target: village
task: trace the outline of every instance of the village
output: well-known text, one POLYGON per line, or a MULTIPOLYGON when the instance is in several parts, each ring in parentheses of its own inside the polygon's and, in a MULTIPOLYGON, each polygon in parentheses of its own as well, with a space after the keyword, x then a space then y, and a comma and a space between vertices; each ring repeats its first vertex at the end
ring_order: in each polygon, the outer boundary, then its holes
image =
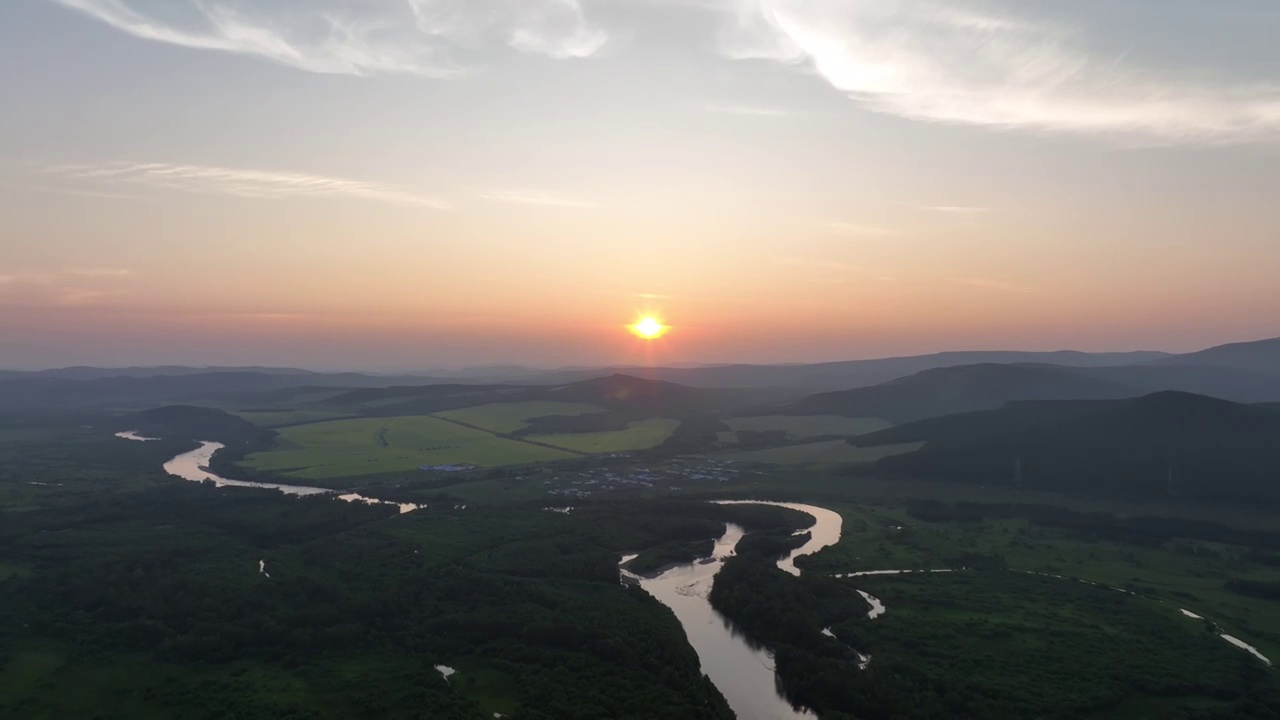
POLYGON ((739 480, 747 472, 757 473, 761 471, 749 471, 730 460, 717 460, 705 458, 679 458, 654 465, 643 465, 631 467, 609 466, 562 473, 542 481, 551 496, 571 498, 588 498, 598 493, 614 491, 655 489, 676 492, 700 485, 710 486, 739 480))

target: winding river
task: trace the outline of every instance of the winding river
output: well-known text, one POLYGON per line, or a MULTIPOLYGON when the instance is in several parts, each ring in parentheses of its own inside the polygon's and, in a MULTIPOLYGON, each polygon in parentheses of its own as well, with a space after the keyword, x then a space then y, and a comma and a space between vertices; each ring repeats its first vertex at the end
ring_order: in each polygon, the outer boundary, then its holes
MULTIPOLYGON (((703 671, 722 693, 739 720, 788 720, 817 717, 807 709, 794 707, 783 695, 774 667, 773 657, 766 649, 753 645, 725 618, 713 609, 708 598, 715 578, 727 558, 733 557, 744 532, 740 526, 728 523, 724 535, 717 540, 711 558, 674 567, 653 578, 643 578, 627 571, 624 565, 636 556, 623 557, 621 574, 634 582, 673 611, 697 654, 703 671)), ((797 576, 801 573, 794 563, 797 558, 814 553, 839 541, 842 519, 836 512, 803 504, 742 501, 725 501, 719 504, 757 504, 784 507, 814 516, 815 524, 809 530, 810 540, 778 562, 778 568, 797 576)))
MULTIPOLYGON (((275 490, 288 495, 303 496, 330 494, 337 499, 349 502, 360 502, 368 504, 396 505, 402 514, 418 509, 423 506, 407 503, 395 503, 367 497, 354 493, 347 493, 325 488, 234 480, 223 478, 210 471, 208 466, 214 454, 226 446, 220 443, 202 440, 199 448, 179 455, 164 464, 163 469, 170 475, 194 482, 212 482, 218 487, 245 487, 275 490)), ((135 431, 116 433, 117 438, 139 442, 149 442, 157 439, 139 436, 135 431)))
MULTIPOLYGON (((767 649, 752 644, 725 618, 711 607, 709 596, 714 580, 726 560, 735 555, 737 545, 745 534, 742 527, 727 523, 725 533, 716 542, 711 557, 670 568, 656 577, 642 578, 624 568, 636 555, 625 556, 620 563, 621 575, 640 586, 674 612, 698 656, 703 671, 718 688, 740 720, 788 720, 816 718, 810 710, 793 706, 785 697, 775 671, 773 657, 767 649)), ((226 446, 216 442, 202 441, 199 448, 176 456, 162 466, 168 474, 193 482, 213 481, 218 487, 247 487, 269 489, 296 496, 330 494, 342 501, 396 505, 403 514, 424 506, 405 503, 394 503, 324 488, 233 480, 220 477, 207 468, 214 454, 226 446)), ((798 577, 802 574, 794 561, 840 542, 843 518, 834 511, 812 505, 761 501, 715 501, 724 505, 769 505, 806 513, 814 518, 814 525, 807 530, 809 540, 776 563, 781 570, 798 577)), ((1271 666, 1271 661, 1253 647, 1235 637, 1219 632, 1221 637, 1271 666)), ((885 613, 884 603, 863 591, 857 591, 872 607, 867 617, 873 619, 885 613)), ((851 577, 912 572, 908 570, 883 570, 848 573, 834 577, 851 577)), ((122 439, 139 442, 155 441, 131 431, 115 434, 122 439)), ((1181 610, 1188 618, 1200 618, 1193 612, 1181 610)), ((566 514, 573 508, 548 508, 566 514)), ((871 657, 861 655, 864 669, 871 657)), ((259 571, 265 575, 265 563, 260 563, 259 571)), ((951 572, 945 569, 914 572, 951 572)), ((828 628, 823 633, 835 638, 828 628)))
MULTIPOLYGON (((724 696, 739 720, 790 720, 816 717, 810 710, 795 707, 784 697, 770 651, 751 643, 726 619, 711 607, 709 595, 715 579, 726 559, 733 557, 744 532, 740 526, 727 523, 725 533, 717 540, 711 557, 670 568, 656 577, 641 577, 625 569, 637 555, 624 556, 620 563, 621 576, 638 585, 673 611, 686 633, 689 642, 698 655, 702 669, 724 696)), ((809 540, 777 563, 779 568, 795 576, 802 574, 794 563, 798 558, 815 553, 838 542, 841 536, 842 518, 836 512, 810 505, 756 501, 718 501, 718 504, 752 504, 782 507, 806 513, 814 517, 815 523, 808 531, 809 540)), ((934 570, 887 570, 855 572, 834 576, 847 577, 909 573, 949 573, 950 569, 934 570)), ((874 619, 886 613, 886 607, 879 599, 861 590, 856 590, 870 605, 869 619, 874 619)), ((1224 639, 1254 655, 1269 666, 1271 662, 1254 648, 1235 638, 1221 633, 1224 639)), ((859 653, 864 669, 872 658, 859 653)), ((822 633, 838 640, 829 628, 822 633)), ((1183 610, 1188 617, 1198 617, 1193 613, 1183 610)))

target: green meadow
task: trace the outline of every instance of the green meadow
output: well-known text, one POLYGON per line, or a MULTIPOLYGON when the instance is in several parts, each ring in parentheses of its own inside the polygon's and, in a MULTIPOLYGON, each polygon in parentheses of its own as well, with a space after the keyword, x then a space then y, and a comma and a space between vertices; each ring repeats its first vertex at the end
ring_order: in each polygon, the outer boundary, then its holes
POLYGON ((621 452, 648 449, 657 446, 667 439, 680 424, 678 420, 659 418, 631 422, 626 430, 583 433, 540 435, 529 436, 529 440, 584 453, 598 453, 621 452))
MULTIPOLYGON (((1224 629, 1260 648, 1270 658, 1280 657, 1280 609, 1274 601, 1232 593, 1225 587, 1228 580, 1243 579, 1268 583, 1280 582, 1280 569, 1263 561, 1249 547, 1197 539, 1180 539, 1159 543, 1135 543, 1076 528, 1049 527, 1022 517, 985 517, 979 520, 924 520, 904 505, 860 503, 828 505, 844 518, 841 542, 800 563, 806 569, 825 574, 894 569, 956 569, 978 558, 998 558, 1011 571, 1054 575, 1087 581, 1108 588, 1126 588, 1163 601, 1163 612, 1185 622, 1178 608, 1187 608, 1220 624, 1224 629)), ((1189 528, 1200 521, 1188 521, 1189 528)))
POLYGON ((747 431, 763 432, 774 431, 782 431, 791 437, 851 436, 860 435, 890 428, 894 424, 879 418, 852 418, 829 415, 807 416, 789 416, 776 415, 772 416, 743 417, 729 418, 724 421, 734 432, 747 431))
POLYGON ((237 411, 230 413, 264 428, 275 428, 293 425, 329 420, 342 417, 344 413, 325 410, 253 410, 237 411))
POLYGON ((299 479, 320 479, 369 475, 413 470, 423 465, 470 464, 485 467, 530 463, 572 457, 571 453, 499 437, 487 432, 429 416, 349 419, 294 426, 281 430, 275 449, 249 455, 242 464, 255 470, 268 471, 299 479))
POLYGON ((603 408, 588 404, 546 401, 511 403, 497 403, 437 413, 436 416, 478 427, 495 433, 506 434, 512 433, 527 427, 530 419, 553 416, 573 416, 603 412, 603 408))
POLYGON ((717 459, 780 465, 797 465, 813 463, 871 463, 890 456, 914 452, 922 447, 924 443, 911 443, 865 448, 855 447, 842 440, 829 441, 755 450, 718 453, 714 455, 717 459))

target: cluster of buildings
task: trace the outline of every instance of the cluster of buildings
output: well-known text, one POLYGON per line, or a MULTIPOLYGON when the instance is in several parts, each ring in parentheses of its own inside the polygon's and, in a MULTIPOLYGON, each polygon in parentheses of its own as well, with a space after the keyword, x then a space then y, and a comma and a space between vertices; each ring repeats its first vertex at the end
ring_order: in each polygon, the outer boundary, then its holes
POLYGON ((548 495, 572 498, 586 498, 597 492, 616 490, 660 488, 672 491, 679 491, 689 485, 729 482, 740 478, 740 471, 732 465, 732 461, 707 459, 678 459, 653 467, 606 467, 568 473, 560 473, 553 477, 543 480, 543 485, 548 487, 548 495))

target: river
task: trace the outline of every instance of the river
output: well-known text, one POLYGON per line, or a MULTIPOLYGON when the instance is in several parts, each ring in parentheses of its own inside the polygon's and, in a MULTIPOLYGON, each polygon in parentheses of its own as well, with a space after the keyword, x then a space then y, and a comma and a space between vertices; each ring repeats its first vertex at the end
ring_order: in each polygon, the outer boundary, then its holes
MULTIPOLYGON (((362 502, 368 504, 384 504, 397 506, 402 514, 418 509, 423 506, 407 503, 395 503, 367 497, 354 493, 344 493, 332 489, 294 485, 243 481, 223 478, 210 471, 208 467, 214 454, 226 446, 220 443, 202 440, 199 448, 179 455, 164 464, 163 469, 170 475, 194 482, 212 482, 219 487, 246 487, 275 490, 288 495, 303 496, 330 494, 337 499, 349 502, 362 502)), ((148 442, 156 439, 140 436, 134 430, 115 434, 119 438, 132 441, 148 442)))
MULTIPOLYGON (((772 654, 766 649, 753 645, 726 619, 712 608, 708 597, 715 578, 727 558, 733 557, 744 532, 740 526, 728 523, 724 535, 717 540, 711 557, 694 563, 676 566, 653 578, 642 578, 623 569, 622 573, 672 610, 685 630, 689 642, 698 655, 702 669, 724 696, 739 720, 789 720, 817 717, 807 709, 794 707, 782 694, 776 674, 772 654)), ((760 504, 784 507, 814 516, 815 524, 809 529, 810 540, 778 562, 778 567, 794 575, 801 573, 794 563, 797 558, 814 553, 839 541, 842 521, 838 514, 822 508, 802 504, 740 501, 726 501, 720 504, 760 504)), ((623 557, 623 565, 634 557, 623 557)))

